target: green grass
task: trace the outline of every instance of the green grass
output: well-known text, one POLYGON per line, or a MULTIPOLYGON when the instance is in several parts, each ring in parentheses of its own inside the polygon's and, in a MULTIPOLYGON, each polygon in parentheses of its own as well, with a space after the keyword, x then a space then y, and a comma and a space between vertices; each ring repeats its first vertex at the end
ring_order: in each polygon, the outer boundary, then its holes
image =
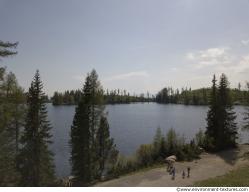
POLYGON ((228 173, 226 175, 213 178, 195 183, 194 186, 199 187, 244 187, 249 186, 249 166, 244 166, 228 173))

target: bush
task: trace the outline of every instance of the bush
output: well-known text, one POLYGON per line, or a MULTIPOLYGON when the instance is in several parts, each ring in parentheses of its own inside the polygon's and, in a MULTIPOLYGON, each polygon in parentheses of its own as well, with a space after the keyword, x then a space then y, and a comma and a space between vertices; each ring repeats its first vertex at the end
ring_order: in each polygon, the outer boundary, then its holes
MULTIPOLYGON (((114 166, 111 167, 108 172, 108 176, 115 177, 125 174, 139 170, 139 169, 151 166, 157 163, 163 163, 166 156, 176 155, 177 159, 181 161, 185 160, 189 161, 198 158, 201 151, 197 143, 203 140, 199 139, 192 140, 190 143, 186 143, 184 137, 179 137, 173 129, 171 128, 166 135, 166 139, 162 136, 159 128, 156 135, 154 139, 153 144, 144 144, 139 147, 135 155, 130 157, 118 156, 117 160, 114 166)), ((208 141, 205 138, 205 142, 204 143, 208 141)), ((197 138, 202 138, 201 136, 197 138)), ((202 136, 201 134, 198 135, 202 136)))
POLYGON ((208 151, 215 151, 214 139, 205 135, 205 133, 200 129, 198 133, 197 133, 195 137, 195 142, 196 140, 197 146, 198 146, 208 151))
POLYGON ((137 160, 134 156, 130 157, 119 156, 115 165, 108 171, 108 175, 112 176, 113 177, 117 177, 124 174, 138 170, 139 166, 137 160))
POLYGON ((186 143, 184 137, 179 137, 173 128, 172 128, 167 132, 166 136, 166 140, 163 136, 162 137, 159 128, 154 139, 153 147, 154 145, 154 161, 159 162, 164 162, 164 160, 167 156, 176 155, 177 159, 181 161, 185 160, 189 161, 199 157, 199 155, 201 151, 196 143, 205 143, 205 136, 203 132, 200 132, 197 137, 199 139, 195 139, 199 142, 195 142, 193 139, 190 143, 186 143))
POLYGON ((141 166, 142 167, 146 167, 153 164, 154 162, 154 149, 153 145, 149 144, 145 145, 141 145, 139 149, 137 150, 136 154, 138 162, 141 166))
POLYGON ((197 145, 203 148, 205 148, 205 144, 206 146, 205 142, 207 142, 204 140, 206 140, 204 132, 200 129, 199 131, 195 136, 195 140, 197 145))
POLYGON ((166 135, 166 153, 168 156, 172 155, 176 155, 177 152, 179 147, 180 147, 180 143, 177 135, 173 128, 171 128, 166 135))

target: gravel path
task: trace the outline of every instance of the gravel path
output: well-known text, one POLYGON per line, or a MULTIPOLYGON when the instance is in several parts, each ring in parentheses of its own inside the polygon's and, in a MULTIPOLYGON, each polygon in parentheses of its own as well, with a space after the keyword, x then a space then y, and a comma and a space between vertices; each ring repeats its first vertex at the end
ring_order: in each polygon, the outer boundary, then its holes
POLYGON ((242 165, 249 164, 248 160, 241 158, 242 155, 247 151, 249 151, 249 145, 242 145, 237 149, 225 151, 217 154, 212 154, 204 153, 201 155, 201 159, 190 162, 176 162, 175 166, 176 170, 176 175, 175 180, 172 180, 170 175, 166 172, 166 168, 158 168, 152 169, 148 171, 143 172, 139 172, 131 175, 120 177, 120 178, 96 184, 95 186, 100 187, 147 187, 145 186, 154 187, 164 187, 189 186, 193 185, 197 181, 199 181, 214 177, 223 175, 232 170, 242 165), (185 170, 185 174, 188 166, 191 167, 190 178, 182 179, 182 171, 185 170))

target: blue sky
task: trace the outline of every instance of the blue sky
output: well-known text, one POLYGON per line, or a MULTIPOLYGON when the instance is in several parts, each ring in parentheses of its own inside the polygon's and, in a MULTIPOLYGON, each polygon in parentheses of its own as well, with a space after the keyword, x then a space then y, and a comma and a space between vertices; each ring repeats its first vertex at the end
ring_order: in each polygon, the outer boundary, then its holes
POLYGON ((50 95, 56 90, 60 91, 81 88, 86 75, 92 68, 96 69, 103 86, 108 89, 119 88, 138 93, 148 91, 154 94, 164 86, 171 86, 178 88, 189 86, 196 88, 210 85, 213 74, 226 73, 233 87, 239 82, 243 83, 249 79, 249 0, 128 0, 21 0, 0 0, 0 39, 4 41, 19 41, 18 52, 17 56, 0 61, 0 66, 5 66, 16 74, 19 82, 24 88, 28 88, 36 69, 40 70, 45 90, 50 95))

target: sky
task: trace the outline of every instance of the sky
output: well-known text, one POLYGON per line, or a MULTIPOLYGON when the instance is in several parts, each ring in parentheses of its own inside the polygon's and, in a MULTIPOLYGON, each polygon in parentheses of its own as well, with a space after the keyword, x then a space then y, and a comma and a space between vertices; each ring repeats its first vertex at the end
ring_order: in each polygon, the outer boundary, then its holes
POLYGON ((105 0, 0 0, 0 40, 13 42, 18 41, 17 55, 0 61, 0 66, 7 66, 8 71, 14 72, 20 84, 27 90, 36 70, 39 69, 46 93, 52 95, 54 91, 62 91, 82 88, 86 74, 94 68, 97 72, 104 89, 125 89, 131 93, 149 92, 154 94, 164 87, 169 86, 176 88, 187 87, 198 88, 210 86, 213 74, 219 76, 222 72, 227 75, 232 87, 236 87, 240 81, 243 86, 249 79, 249 0, 105 0))

